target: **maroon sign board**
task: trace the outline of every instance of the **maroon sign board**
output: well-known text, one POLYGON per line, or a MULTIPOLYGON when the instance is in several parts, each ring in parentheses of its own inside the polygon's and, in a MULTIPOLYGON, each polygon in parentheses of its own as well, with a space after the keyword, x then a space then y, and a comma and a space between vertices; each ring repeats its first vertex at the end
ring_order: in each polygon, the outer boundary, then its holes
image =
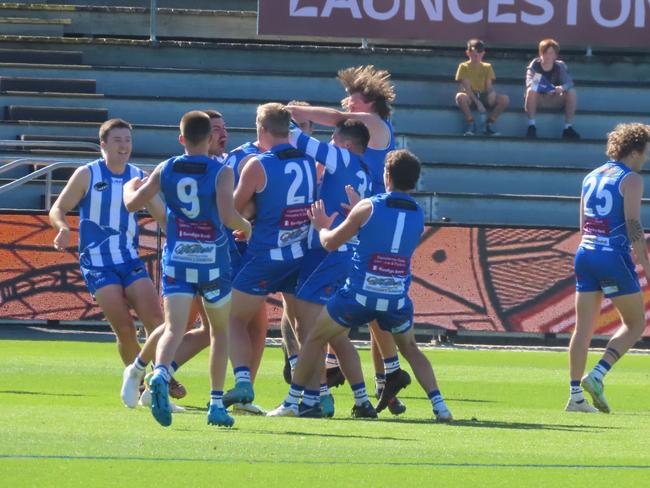
POLYGON ((476 36, 490 43, 511 44, 535 44, 544 38, 552 37, 564 44, 645 49, 650 48, 650 0, 258 0, 258 33, 271 35, 322 36, 331 37, 430 40, 434 42, 460 42, 476 36))

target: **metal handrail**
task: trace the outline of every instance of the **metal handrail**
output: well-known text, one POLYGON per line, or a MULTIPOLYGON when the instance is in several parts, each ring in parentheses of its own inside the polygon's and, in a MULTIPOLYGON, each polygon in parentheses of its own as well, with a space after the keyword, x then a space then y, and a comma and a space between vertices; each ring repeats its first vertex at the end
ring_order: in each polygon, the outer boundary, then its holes
MULTIPOLYGON (((57 169, 64 168, 76 168, 88 163, 81 161, 60 161, 50 163, 46 166, 11 182, 0 186, 0 194, 8 192, 44 175, 46 175, 45 209, 49 211, 51 207, 52 185, 52 172, 57 169)), ((26 160, 19 160, 8 164, 7 166, 11 164, 16 163, 13 168, 29 164, 33 164, 26 160)), ((146 168, 154 168, 156 165, 147 164, 137 165, 146 168)))
POLYGON ((54 148, 59 147, 68 148, 73 147, 79 149, 88 149, 92 151, 98 152, 102 151, 100 145, 91 142, 75 141, 49 141, 45 140, 41 141, 30 141, 8 140, 0 140, 0 147, 41 147, 54 148))

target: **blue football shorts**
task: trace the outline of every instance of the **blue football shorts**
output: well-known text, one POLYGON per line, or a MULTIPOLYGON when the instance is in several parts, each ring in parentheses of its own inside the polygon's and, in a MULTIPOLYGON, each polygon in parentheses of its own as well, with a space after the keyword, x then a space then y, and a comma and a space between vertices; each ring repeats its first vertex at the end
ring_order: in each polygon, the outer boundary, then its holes
POLYGON ((608 298, 640 292, 640 286, 634 263, 629 253, 623 253, 612 251, 590 250, 580 247, 576 253, 574 264, 576 279, 576 291, 585 292, 602 291, 608 298))
POLYGON ((125 289, 136 281, 145 278, 149 278, 145 265, 142 259, 138 258, 122 264, 95 268, 96 267, 87 267, 81 266, 81 271, 89 291, 94 299, 97 291, 106 286, 115 284, 120 285, 125 289))

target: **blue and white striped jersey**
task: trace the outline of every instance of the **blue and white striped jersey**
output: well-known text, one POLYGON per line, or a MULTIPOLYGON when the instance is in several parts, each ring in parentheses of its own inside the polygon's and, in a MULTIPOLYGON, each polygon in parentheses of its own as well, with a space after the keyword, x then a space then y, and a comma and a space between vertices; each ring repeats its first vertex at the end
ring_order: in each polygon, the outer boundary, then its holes
POLYGON ((302 257, 306 249, 306 240, 310 225, 308 211, 316 196, 316 170, 314 160, 288 144, 281 144, 258 156, 257 157, 266 175, 266 186, 256 194, 256 217, 252 235, 247 250, 254 255, 267 254, 273 260, 290 260, 302 257))
POLYGON ((259 154, 262 152, 259 147, 252 142, 247 142, 229 152, 225 160, 225 164, 233 169, 235 178, 235 188, 237 187, 240 176, 240 171, 239 166, 241 161, 252 154, 259 154))
POLYGON ((583 220, 581 247, 592 250, 615 251, 626 253, 630 253, 630 245, 627 233, 624 210, 624 200, 620 187, 621 182, 632 170, 621 162, 609 161, 588 174, 584 179, 582 184, 583 220))
POLYGON ((216 182, 219 172, 226 166, 206 156, 197 155, 193 156, 181 155, 170 159, 162 163, 161 178, 161 190, 164 196, 167 208, 167 237, 163 252, 163 272, 168 277, 190 283, 204 284, 215 280, 222 276, 230 276, 230 262, 228 250, 228 242, 219 214, 216 199, 216 182))
MULTIPOLYGON (((336 145, 324 143, 303 133, 297 126, 293 125, 290 134, 290 143, 300 151, 311 157, 325 166, 325 171, 318 189, 318 198, 323 200, 327 214, 331 215, 335 212, 339 213, 333 222, 332 228, 337 227, 345 218, 348 211, 340 205, 349 203, 345 189, 346 185, 350 185, 355 189, 362 199, 371 196, 371 174, 368 167, 358 155, 336 145)), ((308 239, 308 248, 313 249, 322 249, 318 233, 311 226, 308 239)), ((339 248, 339 252, 352 250, 359 240, 355 237, 339 248)))
POLYGON ((99 159, 85 165, 91 175, 88 189, 79 204, 80 211, 79 234, 79 252, 81 265, 85 267, 98 268, 122 264, 138 258, 139 234, 136 213, 128 212, 123 202, 123 184, 135 177, 144 177, 144 171, 129 163, 121 175, 112 174, 103 159, 99 159))

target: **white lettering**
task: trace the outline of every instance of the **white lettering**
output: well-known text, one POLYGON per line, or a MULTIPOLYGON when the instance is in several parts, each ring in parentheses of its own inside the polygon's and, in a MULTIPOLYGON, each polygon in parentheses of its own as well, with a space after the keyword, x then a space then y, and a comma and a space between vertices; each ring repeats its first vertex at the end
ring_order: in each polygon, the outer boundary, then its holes
MULTIPOLYGON (((443 21, 443 13, 442 0, 434 0, 435 4, 430 0, 419 0, 425 10, 430 21, 443 21)), ((405 0, 405 20, 415 20, 415 6, 416 0, 405 0)))
POLYGON ((499 9, 501 5, 513 5, 515 0, 492 0, 489 2, 488 15, 488 22, 493 23, 516 23, 516 13, 507 13, 499 14, 499 9))
POLYGON ((379 12, 375 9, 374 4, 374 0, 363 0, 364 9, 370 18, 377 20, 388 20, 395 16, 400 6, 400 0, 393 0, 393 4, 391 8, 387 11, 383 12, 379 12))
POLYGON ((543 10, 541 14, 534 15, 526 12, 525 11, 521 13, 521 21, 526 24, 533 25, 541 25, 546 24, 550 22, 553 16, 554 12, 554 8, 552 3, 548 0, 527 0, 527 3, 531 4, 543 10))
POLYGON ((480 10, 474 13, 467 14, 461 10, 459 4, 459 0, 449 0, 448 5, 451 15, 457 20, 464 23, 475 23, 480 22, 483 18, 483 9, 480 10))
MULTIPOLYGON (((591 10, 593 17, 597 23, 604 27, 612 28, 621 26, 629 17, 631 10, 631 0, 621 0, 621 11, 618 18, 611 20, 606 19, 602 16, 601 7, 602 0, 592 0, 591 5, 591 10)), ((607 2, 611 2, 611 0, 607 2)))
POLYGON ((567 25, 577 25, 577 9, 578 5, 577 4, 578 0, 568 0, 567 7, 567 25))
POLYGON ((650 5, 650 0, 636 0, 635 16, 635 20, 634 25, 636 27, 645 28, 646 22, 646 12, 645 8, 646 2, 650 5))
POLYGON ((295 17, 318 17, 318 11, 317 7, 304 7, 298 8, 299 0, 291 0, 289 5, 290 10, 289 15, 295 17))
POLYGON ((327 3, 325 5, 321 14, 322 17, 330 17, 333 9, 346 9, 350 10, 352 17, 356 19, 361 19, 362 17, 359 7, 356 0, 327 0, 327 3))

